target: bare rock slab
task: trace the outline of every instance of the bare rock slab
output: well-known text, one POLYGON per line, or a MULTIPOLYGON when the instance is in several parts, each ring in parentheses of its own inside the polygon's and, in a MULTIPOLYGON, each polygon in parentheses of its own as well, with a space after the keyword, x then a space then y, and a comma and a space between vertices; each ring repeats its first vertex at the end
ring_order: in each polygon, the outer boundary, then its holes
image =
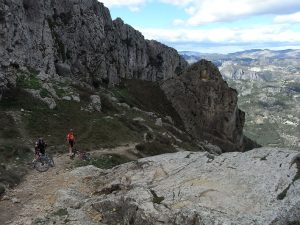
MULTIPOLYGON (((69 173, 76 174, 87 174, 89 180, 93 180, 95 191, 93 195, 87 196, 85 202, 79 210, 81 215, 88 208, 92 207, 101 217, 101 224, 122 224, 129 220, 132 225, 148 224, 156 224, 185 225, 196 224, 211 225, 215 224, 248 225, 260 225, 273 224, 280 225, 293 224, 300 221, 300 182, 299 175, 300 171, 299 152, 283 149, 262 148, 243 153, 234 152, 212 157, 206 152, 181 152, 156 156, 121 165, 110 170, 99 170, 91 166, 79 168, 69 173)), ((72 198, 76 203, 76 197, 82 188, 82 181, 86 180, 85 176, 77 176, 79 188, 73 187, 76 194, 72 198)), ((70 196, 74 192, 68 192, 70 196)))

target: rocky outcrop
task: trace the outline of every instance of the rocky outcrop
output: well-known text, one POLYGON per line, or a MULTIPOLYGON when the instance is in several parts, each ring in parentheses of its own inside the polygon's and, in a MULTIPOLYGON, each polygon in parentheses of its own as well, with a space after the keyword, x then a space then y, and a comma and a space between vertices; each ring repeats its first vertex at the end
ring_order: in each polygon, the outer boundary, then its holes
MULTIPOLYGON (((277 225, 298 224, 300 220, 300 164, 296 159, 299 152, 282 149, 261 148, 243 153, 226 153, 219 156, 213 156, 203 152, 194 153, 188 152, 180 152, 141 159, 136 162, 128 163, 109 170, 101 170, 91 166, 79 168, 64 175, 65 181, 69 185, 57 192, 53 211, 63 208, 72 220, 72 224, 129 224, 136 225, 145 224, 188 225, 195 224, 210 225, 217 224, 248 225, 252 224, 261 225, 272 224, 277 225)), ((52 223, 60 224, 67 218, 63 216, 59 218, 52 215, 46 217, 47 224, 52 223)))
POLYGON ((173 76, 188 65, 175 50, 154 41, 146 41, 142 34, 126 24, 120 19, 112 20, 108 9, 96 0, 48 0, 44 1, 24 0, 5 0, 0 2, 0 90, 14 85, 16 79, 8 72, 24 67, 52 75, 57 74, 61 76, 72 77, 85 81, 97 86, 103 82, 111 84, 117 84, 121 77, 128 78, 136 78, 153 81, 165 79, 173 76))
POLYGON ((202 60, 190 66, 184 73, 177 77, 168 80, 162 83, 161 87, 170 101, 180 116, 184 124, 186 131, 194 137, 207 140, 221 147, 223 151, 243 151, 245 148, 243 137, 243 128, 245 117, 244 112, 238 109, 237 102, 237 91, 229 87, 222 77, 216 66, 215 66, 209 61, 202 60))

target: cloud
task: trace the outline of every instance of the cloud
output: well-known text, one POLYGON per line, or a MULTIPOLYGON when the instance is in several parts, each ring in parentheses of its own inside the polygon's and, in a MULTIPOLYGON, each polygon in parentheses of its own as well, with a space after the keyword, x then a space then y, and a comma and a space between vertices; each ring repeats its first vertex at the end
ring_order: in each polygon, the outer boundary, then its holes
POLYGON ((148 0, 100 0, 100 2, 104 3, 105 6, 110 8, 113 7, 128 7, 131 11, 136 12, 134 11, 139 11, 140 7, 144 5, 144 4, 148 2, 148 0))
POLYGON ((161 2, 169 4, 172 4, 178 6, 185 6, 187 5, 195 2, 195 0, 161 0, 161 2))
POLYGON ((273 25, 245 28, 242 29, 218 28, 206 30, 196 29, 139 29, 147 39, 154 39, 170 45, 174 47, 177 46, 182 46, 179 48, 186 46, 193 46, 197 48, 205 46, 245 46, 245 49, 254 46, 261 46, 260 48, 264 48, 263 46, 285 46, 300 45, 300 32, 290 30, 288 26, 284 25, 280 25, 273 25))
POLYGON ((300 11, 292 14, 284 15, 277 16, 274 18, 274 22, 279 23, 300 23, 300 11))
POLYGON ((162 2, 175 5, 184 8, 186 12, 190 17, 184 22, 188 25, 199 25, 217 22, 233 21, 244 17, 258 15, 272 14, 277 15, 294 13, 300 10, 300 0, 263 0, 265 1, 257 0, 193 0, 159 0, 162 2))

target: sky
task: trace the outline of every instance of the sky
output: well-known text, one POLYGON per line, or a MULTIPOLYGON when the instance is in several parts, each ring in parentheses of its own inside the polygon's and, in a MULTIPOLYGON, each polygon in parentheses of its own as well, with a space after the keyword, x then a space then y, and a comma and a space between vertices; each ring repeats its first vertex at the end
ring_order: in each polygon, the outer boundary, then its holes
POLYGON ((196 51, 204 53, 227 53, 252 49, 271 49, 275 50, 286 49, 300 49, 300 0, 100 0, 105 6, 109 8, 113 19, 120 17, 126 23, 138 30, 144 35, 146 39, 152 39, 157 40, 180 51, 196 51))

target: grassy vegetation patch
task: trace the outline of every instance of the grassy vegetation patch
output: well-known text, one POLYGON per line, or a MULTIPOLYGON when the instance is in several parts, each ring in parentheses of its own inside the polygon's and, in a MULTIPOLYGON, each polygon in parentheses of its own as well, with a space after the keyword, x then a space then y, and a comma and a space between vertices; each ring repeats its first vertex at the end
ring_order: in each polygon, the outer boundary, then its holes
POLYGON ((121 117, 119 120, 127 127, 132 131, 137 132, 139 137, 140 136, 142 132, 143 133, 147 131, 148 131, 147 127, 142 124, 138 121, 135 121, 130 118, 126 117, 121 117))
POLYGON ((15 160, 16 158, 20 158, 20 160, 26 160, 31 153, 31 150, 27 147, 20 141, 15 141, 14 143, 10 142, 1 143, 0 146, 0 152, 1 156, 0 158, 0 162, 7 162, 15 160))
POLYGON ((90 96, 95 94, 96 93, 92 90, 79 84, 72 84, 72 88, 76 90, 76 91, 79 95, 81 100, 84 102, 90 102, 90 96))
MULTIPOLYGON (((82 111, 90 101, 89 96, 95 93, 80 86, 71 86, 79 92, 81 97, 82 102, 66 101, 56 101, 57 106, 54 110, 49 109, 47 105, 39 100, 34 98, 20 87, 5 93, 0 104, 0 110, 5 116, 7 111, 17 111, 21 118, 22 127, 26 132, 26 137, 33 145, 35 140, 39 137, 43 137, 48 144, 50 153, 61 152, 67 152, 68 146, 66 140, 66 135, 70 128, 75 129, 76 147, 79 149, 89 150, 103 148, 112 148, 127 143, 139 142, 143 141, 144 135, 148 130, 147 126, 153 128, 155 140, 153 142, 143 143, 137 146, 142 154, 147 155, 155 155, 170 152, 175 152, 172 142, 177 142, 171 138, 167 138, 155 133, 167 132, 164 127, 158 127, 154 125, 154 119, 144 115, 144 113, 132 110, 127 110, 125 115, 114 116, 120 109, 110 100, 109 96, 104 93, 100 94, 102 103, 103 113, 82 111), (145 121, 135 121, 133 118, 141 117, 145 121), (20 112, 21 107, 25 110, 20 112)), ((5 129, 0 130, 0 138, 6 138, 11 137, 15 140, 20 136, 17 125, 15 125, 13 119, 1 116, 5 129)), ((126 100, 128 96, 138 96, 138 94, 132 95, 128 88, 124 88, 119 90, 126 100)), ((191 150, 188 138, 179 135, 175 130, 171 131, 186 143, 187 150, 191 150)), ((6 152, 13 152, 5 156, 7 158, 12 157, 16 153, 13 147, 5 146, 6 152)), ((147 101, 140 101, 134 98, 136 103, 143 107, 147 101)), ((145 111, 149 106, 149 112, 151 106, 154 102, 144 107, 145 111)), ((144 86, 150 85, 149 90, 152 84, 142 82, 144 86)), ((159 89, 156 83, 152 85, 159 89)), ((22 144, 21 137, 18 144, 22 144)), ((133 93, 139 93, 142 89, 139 90, 133 93)), ((163 102, 158 103, 163 105, 163 102)))
POLYGON ((101 105, 103 114, 104 113, 118 113, 119 111, 114 105, 111 101, 107 95, 103 94, 100 95, 101 101, 101 105))
POLYGON ((277 124, 271 123, 267 122, 269 121, 264 121, 266 122, 262 124, 256 124, 256 126, 254 126, 250 124, 246 124, 245 127, 245 135, 260 144, 271 145, 280 145, 281 141, 282 141, 280 136, 278 132, 278 128, 277 124), (264 135, 267 133, 269 135, 264 135))
POLYGON ((61 216, 59 217, 64 216, 68 215, 68 212, 66 208, 61 208, 59 209, 52 214, 54 216, 61 216))
POLYGON ((21 88, 14 88, 16 89, 11 89, 5 92, 1 101, 0 102, 0 109, 1 111, 12 110, 18 110, 18 111, 22 108, 28 111, 42 111, 48 108, 48 106, 44 103, 33 97, 32 95, 25 91, 21 88))
POLYGON ((50 110, 47 105, 40 101, 18 87, 17 89, 6 92, 0 104, 0 109, 1 115, 0 122, 6 126, 0 132, 0 138, 15 137, 19 135, 13 120, 6 116, 5 111, 16 111, 20 112, 21 107, 26 111, 21 114, 24 128, 30 137, 34 140, 42 135, 50 146, 56 146, 56 149, 67 151, 66 135, 70 128, 75 129, 76 141, 77 147, 90 149, 102 147, 114 147, 124 143, 139 141, 142 139, 141 129, 145 129, 134 122, 121 118, 104 119, 110 113, 115 113, 113 106, 109 106, 109 99, 103 106, 107 109, 106 113, 92 112, 88 112, 81 110, 85 103, 81 102, 67 101, 57 101, 57 106, 55 110, 50 110))
POLYGON ((81 110, 81 104, 73 101, 58 101, 56 110, 50 110, 47 108, 33 111, 26 116, 26 127, 31 136, 34 137, 43 136, 50 145, 65 145, 65 138, 66 134, 70 128, 75 129, 76 143, 82 148, 92 149, 102 147, 114 147, 124 143, 136 141, 140 139, 140 133, 129 128, 128 125, 117 118, 113 119, 105 119, 105 114, 95 113, 89 113, 81 110))
POLYGON ((26 167, 20 168, 6 169, 6 168, 1 166, 0 169, 0 186, 4 187, 7 186, 11 188, 14 187, 21 182, 22 179, 26 172, 26 167))
POLYGON ((54 89, 58 97, 61 98, 67 95, 67 94, 66 90, 62 88, 57 86, 56 84, 54 87, 54 89))
POLYGON ((157 196, 156 192, 154 190, 150 190, 150 191, 153 196, 152 202, 156 204, 161 204, 161 202, 165 199, 162 195, 161 197, 157 196))
POLYGON ((287 225, 300 225, 300 221, 291 221, 293 222, 288 222, 287 225))
POLYGON ((91 141, 94 142, 94 146, 99 147, 115 147, 123 143, 134 142, 139 140, 140 133, 132 130, 126 126, 123 122, 116 118, 112 119, 98 118, 93 120, 91 125, 90 132, 85 133, 80 139, 80 142, 83 143, 90 144, 91 141))
POLYGON ((181 119, 169 100, 166 97, 164 93, 160 88, 158 83, 133 79, 131 80, 123 80, 121 84, 118 88, 113 90, 117 98, 122 102, 124 102, 131 106, 135 106, 142 109, 146 111, 155 112, 164 116, 171 116, 174 121, 176 126, 183 128, 183 124, 181 119))
POLYGON ((109 154, 111 155, 103 155, 99 157, 95 158, 88 162, 89 161, 76 161, 75 164, 76 167, 81 166, 93 165, 99 168, 104 169, 109 169, 121 164, 123 164, 131 161, 131 160, 124 156, 122 156, 114 154, 109 154))
POLYGON ((136 145, 136 149, 143 154, 149 156, 159 155, 159 154, 176 152, 176 150, 172 145, 172 144, 171 140, 165 137, 159 135, 151 142, 146 142, 136 145))
POLYGON ((44 88, 42 88, 40 92, 40 96, 43 98, 47 97, 51 97, 51 94, 44 88))
POLYGON ((178 147, 179 147, 187 151, 194 151, 192 152, 201 151, 203 150, 193 141, 185 141, 181 143, 177 143, 178 147))
POLYGON ((17 79, 17 87, 23 88, 26 89, 33 89, 38 90, 42 88, 41 84, 40 84, 39 80, 36 75, 37 74, 21 74, 17 79))
POLYGON ((14 120, 11 116, 6 113, 2 111, 0 111, 0 122, 1 126, 0 133, 0 138, 7 139, 14 139, 21 136, 17 128, 14 120))

